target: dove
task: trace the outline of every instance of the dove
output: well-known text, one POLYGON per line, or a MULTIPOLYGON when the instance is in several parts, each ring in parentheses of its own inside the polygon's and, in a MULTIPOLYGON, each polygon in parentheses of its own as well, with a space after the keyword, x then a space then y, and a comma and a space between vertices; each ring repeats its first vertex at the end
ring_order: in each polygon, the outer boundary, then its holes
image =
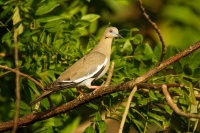
POLYGON ((79 60, 62 73, 54 82, 48 84, 44 89, 45 91, 38 97, 33 101, 29 103, 29 107, 35 104, 44 98, 52 93, 63 89, 70 88, 77 88, 77 90, 81 90, 79 88, 85 86, 90 89, 98 89, 101 87, 99 86, 92 86, 91 84, 93 81, 98 79, 102 77, 107 71, 109 67, 110 63, 111 47, 113 38, 118 37, 124 38, 119 34, 119 33, 117 28, 113 27, 110 27, 106 28, 99 42, 93 49, 93 50, 79 60))

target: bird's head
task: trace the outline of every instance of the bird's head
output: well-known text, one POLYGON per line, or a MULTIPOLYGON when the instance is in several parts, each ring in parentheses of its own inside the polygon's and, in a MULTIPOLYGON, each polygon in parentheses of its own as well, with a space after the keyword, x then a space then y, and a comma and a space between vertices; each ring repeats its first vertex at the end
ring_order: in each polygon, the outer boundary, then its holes
POLYGON ((110 27, 106 28, 106 29, 104 33, 105 37, 105 39, 108 38, 120 37, 123 38, 119 33, 118 29, 115 27, 110 27))

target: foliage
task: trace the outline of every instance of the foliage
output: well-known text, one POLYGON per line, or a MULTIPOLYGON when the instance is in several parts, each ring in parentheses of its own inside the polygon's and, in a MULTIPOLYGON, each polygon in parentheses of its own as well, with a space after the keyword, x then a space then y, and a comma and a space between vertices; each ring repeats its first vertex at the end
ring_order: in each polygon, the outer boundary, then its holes
MULTIPOLYGON (((5 55, 0 57, 0 64, 11 68, 15 68, 14 57, 14 42, 13 38, 14 28, 18 29, 18 43, 20 71, 34 78, 44 85, 44 86, 56 79, 56 77, 80 58, 91 50, 98 41, 107 24, 98 25, 99 14, 95 13, 88 13, 89 4, 95 2, 87 0, 66 1, 62 0, 24 0, 16 1, 10 0, 0 2, 2 10, 0 17, 1 33, 0 52, 5 55), (91 35, 92 32, 97 35, 91 35)), ((105 110, 107 119, 114 119, 120 121, 125 108, 124 103, 129 95, 129 91, 120 91, 89 102, 82 107, 75 109, 68 113, 59 115, 36 123, 19 130, 25 132, 71 132, 85 119, 91 119, 91 125, 84 130, 85 133, 102 132, 106 132, 106 124, 100 114, 105 110)), ((153 46, 145 41, 138 28, 125 29, 119 25, 120 33, 125 39, 115 39, 113 43, 112 50, 111 61, 115 61, 115 67, 111 84, 118 84, 135 78, 143 74, 155 66, 159 59, 161 52, 161 46, 157 43, 153 46)), ((146 92, 139 90, 134 96, 125 125, 124 132, 128 132, 131 126, 135 127, 138 132, 146 132, 152 123, 158 125, 159 129, 168 130, 179 132, 187 132, 196 130, 195 122, 199 121, 196 119, 187 119, 176 114, 168 105, 163 95, 160 91, 150 90, 146 92), (172 123, 178 123, 177 125, 172 123)), ((199 50, 194 53, 180 60, 151 78, 147 83, 177 83, 184 84, 184 88, 169 88, 170 93, 172 93, 176 103, 184 112, 198 112, 198 101, 194 95, 199 91, 200 86, 199 82, 200 78, 199 73, 200 71, 199 50)), ((0 69, 0 113, 1 111, 0 120, 2 122, 13 119, 15 111, 15 74, 2 69, 0 69)), ((32 110, 27 104, 42 93, 33 82, 21 76, 20 81, 21 92, 20 117, 29 114, 32 110)), ((50 96, 54 105, 59 105, 78 97, 79 95, 74 88, 63 90, 50 96)), ((179 52, 179 48, 169 45, 164 60, 179 52)), ((41 100, 41 107, 39 111, 43 111, 49 108, 49 104, 47 99, 41 100)), ((101 79, 93 84, 100 84, 107 79, 107 74, 101 79)), ((101 5, 104 2, 100 1, 101 5)), ((84 91, 89 92, 89 90, 84 91)))

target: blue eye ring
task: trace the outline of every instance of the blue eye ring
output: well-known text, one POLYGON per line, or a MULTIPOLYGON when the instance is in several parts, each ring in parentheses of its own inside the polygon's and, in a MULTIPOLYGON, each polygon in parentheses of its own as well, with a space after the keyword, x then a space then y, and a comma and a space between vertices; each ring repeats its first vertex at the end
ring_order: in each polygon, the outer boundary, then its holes
POLYGON ((114 31, 111 29, 108 31, 111 33, 114 31))

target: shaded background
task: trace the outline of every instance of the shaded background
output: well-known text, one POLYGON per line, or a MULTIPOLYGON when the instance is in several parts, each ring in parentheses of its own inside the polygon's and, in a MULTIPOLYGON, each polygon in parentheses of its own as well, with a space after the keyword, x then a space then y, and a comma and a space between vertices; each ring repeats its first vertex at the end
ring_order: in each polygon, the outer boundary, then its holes
MULTIPOLYGON (((191 1, 179 0, 143 0, 144 8, 145 6, 146 11, 152 20, 157 24, 160 29, 164 39, 167 45, 174 45, 182 49, 195 42, 199 40, 200 28, 199 29, 200 21, 200 9, 199 7, 200 1, 196 0, 191 1)), ((99 26, 104 25, 110 23, 120 29, 130 29, 136 27, 140 29, 140 31, 144 36, 145 40, 153 44, 160 42, 157 35, 150 25, 141 13, 137 1, 131 0, 115 0, 105 1, 107 0, 97 1, 92 0, 88 3, 88 7, 87 13, 96 13, 101 15, 101 17, 97 23, 99 26)))

